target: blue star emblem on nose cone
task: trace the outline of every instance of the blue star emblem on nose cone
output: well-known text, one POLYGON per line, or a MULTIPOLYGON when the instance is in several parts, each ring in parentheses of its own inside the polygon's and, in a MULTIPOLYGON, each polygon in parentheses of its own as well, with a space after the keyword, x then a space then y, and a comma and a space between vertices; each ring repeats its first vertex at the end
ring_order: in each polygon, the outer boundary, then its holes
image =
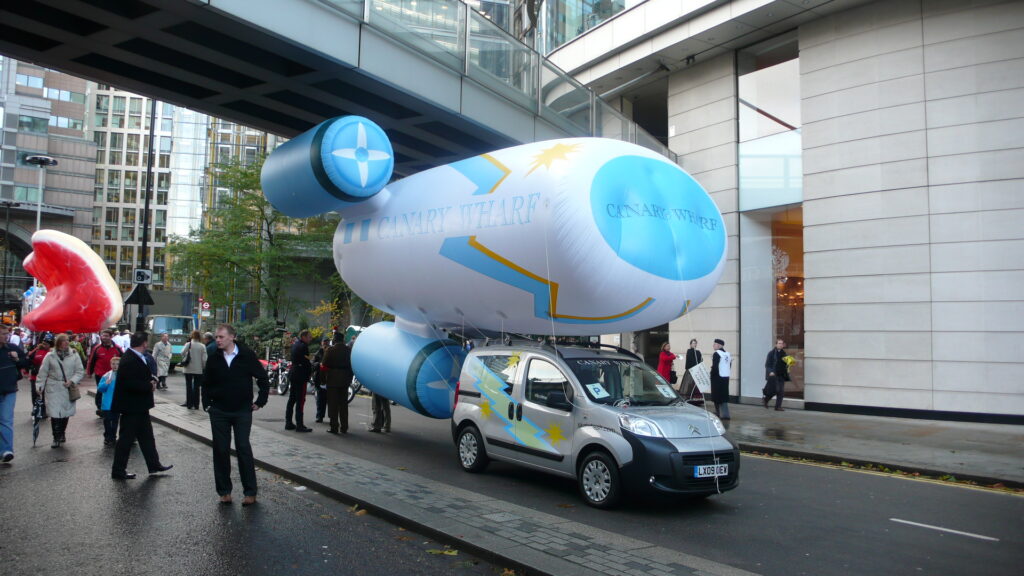
POLYGON ((372 196, 388 183, 392 175, 394 163, 394 153, 390 142, 383 130, 373 122, 363 117, 350 116, 337 119, 329 126, 324 134, 321 152, 324 169, 331 181, 339 188, 349 195, 361 197, 372 196))

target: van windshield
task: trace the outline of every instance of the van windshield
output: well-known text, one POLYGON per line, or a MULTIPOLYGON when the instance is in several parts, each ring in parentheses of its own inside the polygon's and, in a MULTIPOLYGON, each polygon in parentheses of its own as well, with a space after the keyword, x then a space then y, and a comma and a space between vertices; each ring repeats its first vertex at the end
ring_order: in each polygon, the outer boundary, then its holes
POLYGON ((192 318, 188 317, 156 316, 151 318, 152 324, 152 330, 154 334, 160 334, 165 332, 171 335, 175 335, 190 334, 192 330, 192 318))
POLYGON ((592 401, 605 404, 613 404, 625 399, 633 406, 648 405, 667 405, 681 400, 675 390, 656 372, 642 362, 619 359, 601 358, 568 358, 564 359, 592 401))

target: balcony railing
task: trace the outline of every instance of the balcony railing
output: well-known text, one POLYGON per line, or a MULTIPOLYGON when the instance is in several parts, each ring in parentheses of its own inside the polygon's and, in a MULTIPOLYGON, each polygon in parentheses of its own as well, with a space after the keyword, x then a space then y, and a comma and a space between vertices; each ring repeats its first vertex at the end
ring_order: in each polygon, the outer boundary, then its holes
POLYGON ((572 136, 596 136, 631 142, 655 151, 678 163, 678 156, 591 91, 489 20, 487 16, 470 8, 460 0, 313 0, 337 9, 395 40, 472 79, 504 97, 512 103, 539 116, 572 136))

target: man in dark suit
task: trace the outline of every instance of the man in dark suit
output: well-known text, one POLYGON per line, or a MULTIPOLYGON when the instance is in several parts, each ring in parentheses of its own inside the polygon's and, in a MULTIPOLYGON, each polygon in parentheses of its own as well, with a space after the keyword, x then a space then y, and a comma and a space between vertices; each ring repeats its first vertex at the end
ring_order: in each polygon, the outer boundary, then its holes
POLYGON ((235 341, 236 331, 231 325, 223 324, 217 328, 215 339, 217 348, 207 361, 201 386, 202 406, 209 412, 212 432, 215 485, 222 504, 231 504, 232 483, 230 477, 230 447, 232 432, 235 439, 235 446, 244 497, 242 505, 247 506, 256 503, 257 487, 254 459, 249 438, 252 425, 252 413, 267 404, 269 392, 269 381, 266 371, 253 350, 235 341), (254 378, 259 390, 257 398, 253 400, 253 382, 254 378))
POLYGON ((130 338, 130 349, 125 352, 118 368, 115 388, 111 406, 112 411, 120 414, 119 435, 115 447, 112 471, 112 478, 121 480, 134 479, 136 474, 127 472, 126 468, 132 446, 136 440, 145 459, 149 473, 154 474, 167 471, 174 466, 161 464, 155 444, 149 410, 155 406, 153 393, 157 382, 148 365, 145 355, 148 344, 147 335, 143 332, 135 332, 130 338))
POLYGON ((311 359, 308 345, 311 340, 311 333, 307 330, 302 330, 291 348, 291 365, 289 375, 290 385, 288 402, 286 403, 285 430, 294 430, 298 432, 312 432, 312 429, 305 426, 303 421, 304 405, 307 393, 306 387, 312 373, 311 359), (293 413, 295 418, 293 423, 293 413))

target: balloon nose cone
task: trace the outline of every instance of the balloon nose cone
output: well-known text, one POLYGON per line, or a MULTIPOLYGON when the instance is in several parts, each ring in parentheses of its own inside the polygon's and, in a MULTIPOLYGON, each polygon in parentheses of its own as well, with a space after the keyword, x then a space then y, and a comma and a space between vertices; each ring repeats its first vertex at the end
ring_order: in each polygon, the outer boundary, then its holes
POLYGON ((619 257, 638 268, 669 280, 693 280, 710 274, 719 264, 726 246, 726 234, 721 215, 715 204, 692 177, 677 166, 662 160, 638 156, 624 156, 608 161, 595 175, 591 189, 591 208, 594 220, 603 238, 619 257))

